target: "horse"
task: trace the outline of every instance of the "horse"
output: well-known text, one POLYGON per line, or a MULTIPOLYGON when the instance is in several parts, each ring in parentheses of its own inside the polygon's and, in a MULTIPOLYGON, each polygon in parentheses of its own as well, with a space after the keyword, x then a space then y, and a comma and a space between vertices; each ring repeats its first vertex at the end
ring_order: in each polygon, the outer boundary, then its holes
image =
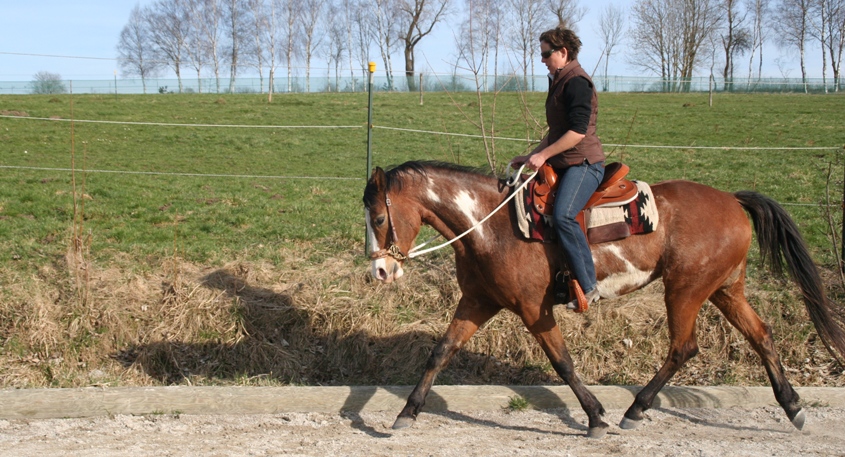
MULTIPOLYGON (((688 360, 697 354, 696 317, 708 299, 745 338, 761 358, 777 400, 793 425, 802 430, 806 416, 776 351, 771 329, 750 306, 744 294, 747 256, 752 240, 751 218, 764 262, 776 273, 786 269, 798 285, 810 317, 824 345, 838 360, 845 352, 845 333, 835 320, 833 303, 827 299, 820 276, 794 221, 775 200, 750 190, 730 193, 690 181, 672 180, 651 185, 660 221, 655 231, 591 246, 601 298, 614 298, 633 292, 662 277, 670 342, 667 357, 652 379, 638 392, 619 425, 624 430, 638 427, 659 391, 688 360)), ((479 170, 447 163, 410 161, 386 171, 375 167, 366 185, 363 198, 371 256, 371 274, 387 284, 402 276, 409 252, 424 223, 451 240, 489 215, 485 223, 453 244, 457 280, 462 294, 448 329, 432 350, 421 377, 393 425, 394 430, 412 426, 438 373, 481 326, 504 308, 516 314, 539 343, 557 374, 569 385, 589 419, 587 437, 601 438, 610 427, 603 421, 604 407, 579 378, 554 315, 554 277, 563 264, 561 249, 554 244, 525 240, 517 231, 514 209, 488 214, 504 201, 510 190, 503 180, 479 170)))

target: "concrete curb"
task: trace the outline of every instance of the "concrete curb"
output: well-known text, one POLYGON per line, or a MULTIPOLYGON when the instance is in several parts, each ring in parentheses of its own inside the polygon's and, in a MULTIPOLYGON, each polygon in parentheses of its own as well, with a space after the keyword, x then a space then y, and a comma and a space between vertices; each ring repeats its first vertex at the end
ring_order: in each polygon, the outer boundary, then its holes
MULTIPOLYGON (((88 417, 124 414, 135 415, 162 413, 201 414, 274 414, 290 412, 327 412, 400 411, 413 387, 342 386, 338 387, 143 387, 0 390, 0 419, 30 419, 88 417)), ((553 409, 558 408, 581 409, 578 401, 567 386, 435 386, 428 397, 424 411, 463 411, 496 410, 507 406, 513 396, 523 396, 535 409, 553 409)), ((653 407, 710 408, 724 408, 736 406, 751 408, 777 405, 770 387, 672 387, 662 389, 653 407)), ((807 406, 845 407, 845 388, 829 387, 798 387, 797 391, 807 406)), ((591 390, 607 409, 624 409, 630 406, 639 387, 607 386, 591 386, 591 390)))

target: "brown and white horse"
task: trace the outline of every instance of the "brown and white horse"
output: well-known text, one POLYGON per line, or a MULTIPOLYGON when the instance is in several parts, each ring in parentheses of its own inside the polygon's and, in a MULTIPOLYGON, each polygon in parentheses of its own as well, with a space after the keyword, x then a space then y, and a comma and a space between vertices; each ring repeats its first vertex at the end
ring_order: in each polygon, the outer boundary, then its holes
MULTIPOLYGON (((745 337, 762 359, 777 399, 796 428, 802 429, 805 418, 798 396, 787 379, 768 326, 749 305, 744 294, 747 254, 753 237, 746 211, 752 218, 763 257, 779 272, 784 263, 802 292, 808 312, 822 340, 836 358, 845 354, 845 333, 835 322, 816 268, 793 221, 776 202, 755 192, 728 193, 689 181, 667 181, 652 186, 661 221, 655 232, 592 246, 600 294, 603 298, 619 297, 663 277, 670 342, 667 358, 655 376, 638 394, 619 425, 628 430, 639 425, 658 392, 686 361, 698 353, 695 331, 696 317, 705 301, 710 300, 745 337)), ((589 418, 589 437, 603 437, 609 426, 601 419, 605 409, 578 377, 553 313, 553 278, 561 263, 559 246, 526 241, 519 235, 512 208, 504 208, 464 238, 453 244, 458 282, 463 294, 447 331, 432 352, 422 377, 392 427, 409 427, 417 417, 437 374, 480 327, 504 308, 516 313, 535 337, 558 374, 570 386, 589 418)), ((372 250, 372 275, 388 283, 402 276, 404 262, 423 224, 427 224, 450 240, 489 214, 508 194, 509 189, 498 178, 463 167, 434 162, 408 162, 387 172, 376 167, 363 193, 372 250)))

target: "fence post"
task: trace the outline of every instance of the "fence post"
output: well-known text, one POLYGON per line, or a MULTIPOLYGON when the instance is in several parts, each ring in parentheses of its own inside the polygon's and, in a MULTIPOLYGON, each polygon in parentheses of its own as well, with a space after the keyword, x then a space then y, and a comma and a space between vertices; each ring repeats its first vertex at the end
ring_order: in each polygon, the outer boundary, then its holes
POLYGON ((424 73, 420 72, 419 77, 419 95, 420 105, 423 105, 423 74, 424 73))
MULTIPOLYGON (((372 169, 372 141, 373 123, 372 119, 373 101, 373 85, 374 73, 376 70, 376 63, 372 61, 368 63, 368 92, 368 110, 367 133, 367 146, 366 171, 365 180, 368 180, 372 169)), ((369 256, 370 250, 371 250, 369 236, 365 228, 365 256, 369 256)))

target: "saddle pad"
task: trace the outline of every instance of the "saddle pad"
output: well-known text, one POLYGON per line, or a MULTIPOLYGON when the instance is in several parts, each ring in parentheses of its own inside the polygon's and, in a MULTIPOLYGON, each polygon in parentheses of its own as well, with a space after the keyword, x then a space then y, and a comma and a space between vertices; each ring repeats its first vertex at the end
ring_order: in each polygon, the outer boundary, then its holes
MULTIPOLYGON (((643 234, 652 232, 657 228, 659 221, 659 216, 652 191, 647 183, 639 181, 632 181, 638 186, 638 194, 636 199, 621 206, 593 208, 590 212, 587 223, 587 230, 613 224, 624 223, 628 225, 631 234, 643 234)), ((533 198, 532 181, 526 190, 519 190, 513 201, 518 226, 523 238, 552 242, 554 237, 552 219, 537 212, 533 204, 533 198)))
POLYGON ((659 215, 654 201, 654 197, 650 187, 647 183, 640 181, 633 181, 638 189, 638 194, 636 199, 621 206, 609 207, 597 207, 592 209, 587 223, 588 229, 611 224, 623 222, 630 226, 631 234, 637 234, 650 233, 657 228, 659 221, 659 215))

